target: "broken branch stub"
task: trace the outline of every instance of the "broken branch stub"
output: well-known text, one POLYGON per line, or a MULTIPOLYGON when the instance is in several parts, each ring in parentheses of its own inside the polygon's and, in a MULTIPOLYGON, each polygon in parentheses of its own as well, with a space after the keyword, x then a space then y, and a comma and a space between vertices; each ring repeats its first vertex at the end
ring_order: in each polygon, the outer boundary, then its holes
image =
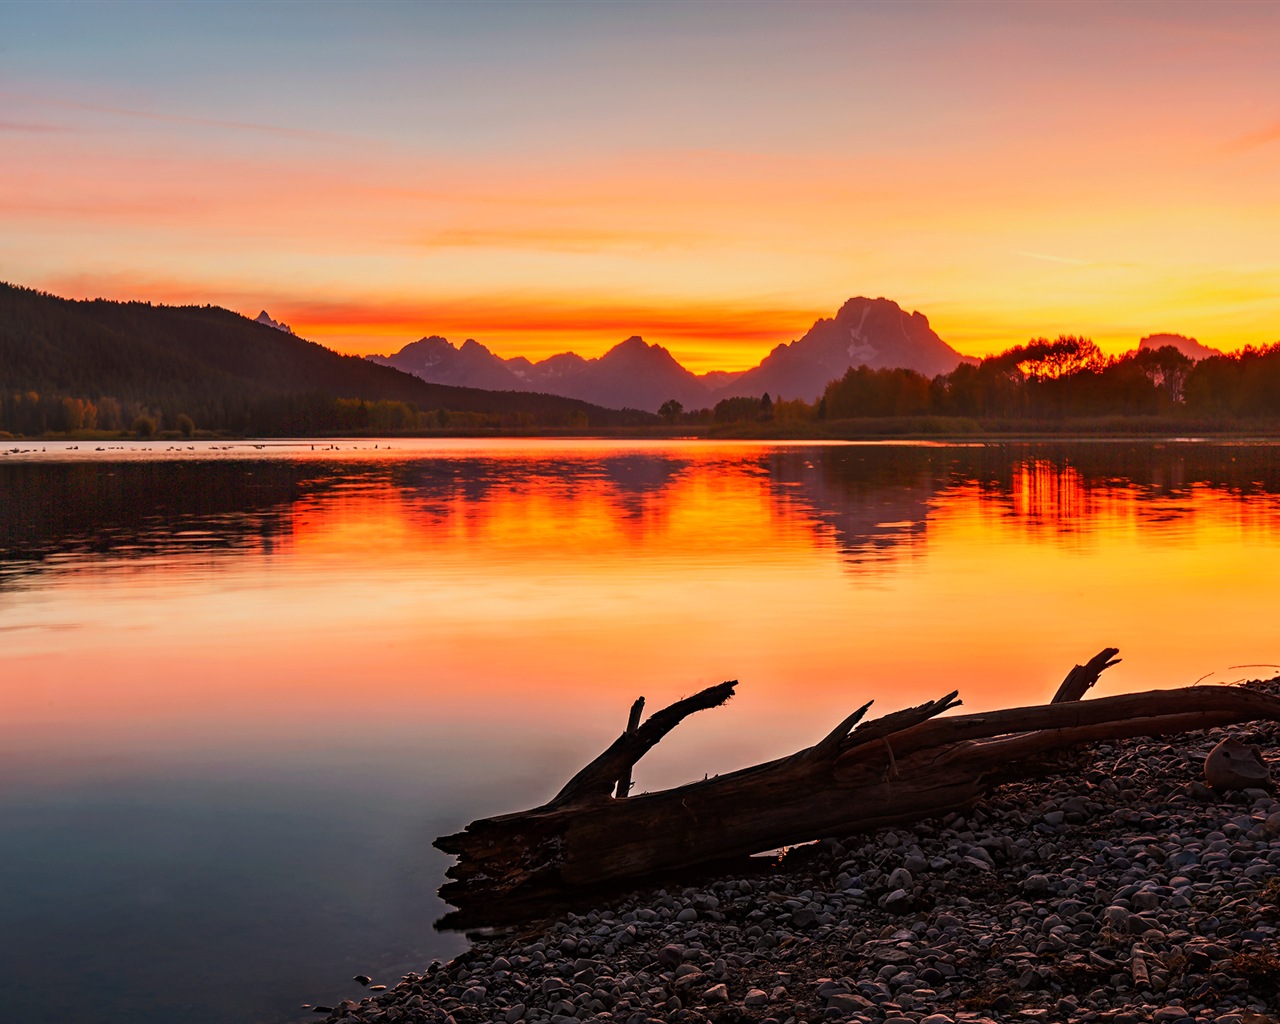
MULTIPOLYGON (((637 731, 645 703, 645 698, 641 695, 633 704, 630 710, 625 735, 633 735, 637 731)), ((624 769, 617 782, 616 797, 621 799, 629 796, 632 783, 631 774, 632 765, 628 765, 624 769)))
POLYGON ((1075 665, 1065 678, 1050 703, 1054 704, 1077 701, 1097 682, 1102 672, 1121 661, 1115 656, 1119 653, 1117 648, 1106 648, 1083 665, 1075 665))
MULTIPOLYGON (((611 746, 574 776, 550 802, 548 806, 565 805, 584 800, 607 799, 614 790, 625 772, 628 776, 636 763, 666 735, 688 716, 698 711, 720 706, 732 697, 738 681, 734 680, 712 686, 680 700, 656 712, 638 728, 625 730, 611 746)), ((632 707, 637 718, 644 705, 642 698, 632 707)))

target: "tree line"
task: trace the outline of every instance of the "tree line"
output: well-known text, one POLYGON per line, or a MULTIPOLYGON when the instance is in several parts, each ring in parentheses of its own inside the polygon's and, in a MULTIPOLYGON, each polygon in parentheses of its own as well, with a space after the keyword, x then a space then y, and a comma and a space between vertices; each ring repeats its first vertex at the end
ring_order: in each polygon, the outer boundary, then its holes
POLYGON ((95 431, 138 434, 209 432, 277 436, 343 433, 494 429, 506 430, 622 427, 654 422, 652 414, 605 409, 572 399, 527 392, 493 392, 437 385, 354 356, 346 356, 214 306, 169 307, 137 302, 75 301, 0 282, 0 431, 18 436, 95 431))
POLYGON ((222 414, 203 419, 198 425, 193 416, 136 400, 121 401, 109 395, 93 399, 27 391, 0 394, 0 433, 19 436, 95 433, 126 434, 145 439, 167 433, 190 438, 198 432, 219 432, 257 436, 305 436, 339 434, 410 434, 420 432, 471 430, 531 430, 546 427, 584 429, 591 424, 587 414, 577 411, 557 416, 541 416, 531 411, 484 411, 437 408, 424 410, 407 401, 336 398, 320 394, 286 394, 259 398, 221 407, 222 414))
POLYGON ((1176 416, 1242 419, 1280 417, 1280 344, 1245 348, 1242 352, 1194 361, 1172 346, 1139 350, 1119 356, 1106 356, 1090 338, 1062 335, 1053 341, 1041 337, 975 363, 963 363, 950 373, 931 378, 911 369, 873 369, 865 365, 850 368, 841 378, 830 381, 817 402, 783 401, 768 396, 724 399, 711 409, 685 415, 692 421, 722 424, 753 422, 789 422, 925 416, 964 417, 982 420, 1054 420, 1102 417, 1176 416))

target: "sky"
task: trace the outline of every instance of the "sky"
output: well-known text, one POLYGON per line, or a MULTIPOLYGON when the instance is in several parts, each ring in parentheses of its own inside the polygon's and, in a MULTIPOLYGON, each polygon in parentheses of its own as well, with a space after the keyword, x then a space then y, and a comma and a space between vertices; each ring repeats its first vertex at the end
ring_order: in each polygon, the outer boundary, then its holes
POLYGON ((502 356, 598 355, 633 333, 665 346, 691 370, 744 369, 856 295, 884 296, 925 314, 942 338, 967 355, 986 355, 1041 335, 1086 334, 1111 353, 1131 349, 1144 334, 1176 331, 1225 350, 1280 341, 1280 4, 1148 3, 533 2, 397 3, 26 3, 0 2, 0 279, 62 295, 222 305, 252 316, 265 309, 303 336, 348 353, 392 352, 424 335, 477 339, 502 356))

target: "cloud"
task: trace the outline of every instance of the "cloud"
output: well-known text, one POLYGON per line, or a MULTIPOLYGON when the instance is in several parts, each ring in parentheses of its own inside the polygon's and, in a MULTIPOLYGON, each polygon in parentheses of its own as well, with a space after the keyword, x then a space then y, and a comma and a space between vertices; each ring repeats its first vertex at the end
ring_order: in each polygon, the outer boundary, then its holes
POLYGON ((1280 141, 1280 121, 1277 121, 1256 132, 1250 133, 1229 141, 1219 146, 1221 152, 1234 154, 1246 152, 1275 142, 1280 141))
POLYGON ((573 252, 595 252, 605 249, 655 249, 677 247, 688 243, 691 237, 686 233, 556 227, 484 229, 459 228, 447 229, 425 236, 420 243, 427 248, 483 248, 573 252))
POLYGON ((1090 267, 1098 265, 1087 261, 1052 255, 1019 250, 1013 250, 1013 254, 1025 257, 1038 260, 1074 266, 1090 267))
MULTIPOLYGON (((320 142, 340 142, 346 144, 356 141, 369 145, 369 141, 354 136, 243 121, 187 115, 161 113, 100 104, 25 95, 0 91, 0 98, 21 101, 54 108, 186 126, 218 128, 320 142)), ((55 126, 50 126, 50 130, 61 130, 55 126)))
POLYGON ((778 341, 799 337, 815 320, 831 311, 780 305, 740 303, 633 301, 559 296, 506 294, 438 300, 282 300, 277 304, 289 322, 311 323, 329 330, 366 330, 384 335, 393 332, 418 336, 425 332, 481 337, 485 335, 586 335, 615 340, 636 333, 684 339, 778 341))
POLYGON ((614 299, 598 294, 477 294, 439 300, 395 295, 361 295, 337 299, 312 299, 275 289, 256 289, 232 280, 200 282, 120 272, 48 275, 29 284, 65 297, 140 300, 179 305, 218 304, 252 316, 265 307, 275 318, 290 323, 300 335, 350 353, 376 351, 390 343, 397 347, 423 336, 437 333, 458 341, 473 336, 506 356, 521 354, 538 359, 572 347, 585 356, 597 355, 634 333, 666 346, 692 344, 695 349, 681 360, 721 369, 727 362, 751 366, 776 344, 798 338, 820 317, 829 316, 838 303, 822 308, 747 300, 614 299))
POLYGON ((52 123, 30 122, 23 122, 7 120, 0 120, 0 132, 42 134, 66 133, 73 130, 69 127, 52 123))

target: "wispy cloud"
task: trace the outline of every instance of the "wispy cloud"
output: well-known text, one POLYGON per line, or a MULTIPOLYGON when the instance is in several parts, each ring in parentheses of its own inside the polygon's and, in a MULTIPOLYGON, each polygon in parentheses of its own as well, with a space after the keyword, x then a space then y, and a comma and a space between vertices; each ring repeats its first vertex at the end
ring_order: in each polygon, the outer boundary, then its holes
POLYGON ((1020 250, 1012 250, 1013 254, 1033 259, 1066 265, 1087 267, 1099 265, 1088 261, 1053 255, 1020 250))
POLYGON ((427 334, 441 334, 457 341, 471 336, 494 346, 504 355, 522 354, 539 358, 572 346, 585 356, 597 355, 614 343, 636 333, 663 344, 710 344, 721 363, 727 350, 748 352, 741 365, 757 362, 772 345, 798 338, 820 317, 830 315, 831 310, 763 301, 611 300, 600 295, 528 293, 476 294, 438 299, 366 294, 330 299, 311 299, 273 289, 257 290, 232 280, 207 283, 120 272, 102 272, 43 277, 32 285, 66 297, 147 300, 177 305, 215 303, 252 315, 264 307, 304 336, 349 351, 367 351, 395 340, 395 347, 427 334))
POLYGON ((768 305, 698 302, 613 302, 567 296, 507 294, 453 298, 441 301, 360 299, 347 301, 283 300, 278 305, 290 322, 311 323, 327 327, 366 330, 383 334, 393 331, 463 334, 469 336, 527 334, 595 335, 603 339, 647 332, 665 337, 781 341, 798 337, 819 317, 831 311, 768 305))
POLYGON ((70 132, 74 130, 67 126, 57 124, 40 122, 24 122, 0 119, 0 132, 39 134, 52 134, 70 132))
POLYGON ((1223 144, 1219 147, 1222 152, 1232 154, 1246 152, 1275 142, 1280 141, 1280 120, 1255 132, 1240 136, 1223 144))
POLYGON ((354 141, 369 142, 354 136, 267 124, 181 114, 162 113, 103 104, 58 99, 6 92, 0 92, 0 99, 22 102, 59 109, 193 127, 215 128, 262 134, 309 141, 350 143, 354 141))
POLYGON ((459 228, 447 229, 424 236, 419 243, 428 248, 475 248, 526 249, 571 252, 595 252, 606 249, 656 249, 673 247, 688 243, 690 237, 684 233, 562 227, 531 227, 485 229, 459 228))

